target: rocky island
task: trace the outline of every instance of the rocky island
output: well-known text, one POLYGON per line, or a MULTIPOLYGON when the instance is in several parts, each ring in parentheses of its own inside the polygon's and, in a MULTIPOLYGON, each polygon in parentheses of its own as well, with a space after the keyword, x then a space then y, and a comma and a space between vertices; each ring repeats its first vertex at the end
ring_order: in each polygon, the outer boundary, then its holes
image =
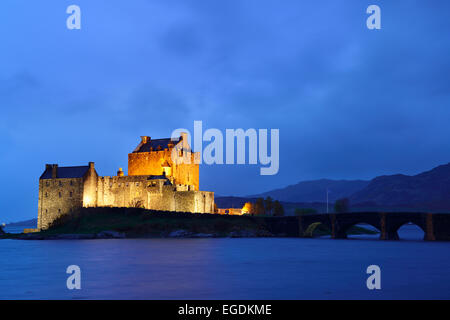
MULTIPOLYGON (((325 226, 318 226, 313 234, 299 234, 298 221, 295 216, 285 217, 257 216, 245 215, 241 216, 210 214, 198 214, 178 212, 169 212, 157 211, 139 208, 82 208, 71 214, 61 216, 52 223, 48 229, 35 232, 16 234, 1 234, 0 238, 32 240, 77 239, 137 238, 203 238, 236 237, 309 237, 331 234, 325 226)), ((376 232, 363 228, 354 226, 349 233, 356 234, 375 234, 376 232)))

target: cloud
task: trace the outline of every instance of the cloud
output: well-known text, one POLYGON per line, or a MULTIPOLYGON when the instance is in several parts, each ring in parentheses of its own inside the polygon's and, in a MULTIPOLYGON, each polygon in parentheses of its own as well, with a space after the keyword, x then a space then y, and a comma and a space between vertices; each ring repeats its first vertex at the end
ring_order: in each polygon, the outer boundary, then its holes
MULTIPOLYGON (((7 62, 0 76, 0 130, 3 148, 14 151, 14 156, 24 160, 32 152, 37 173, 48 160, 74 165, 92 160, 108 175, 126 164, 126 154, 134 147, 139 135, 166 137, 176 128, 192 126, 194 120, 202 120, 207 128, 280 128, 280 174, 269 178, 258 176, 259 167, 202 167, 201 172, 202 188, 224 194, 251 194, 294 183, 303 179, 328 178, 367 178, 386 173, 415 173, 449 161, 450 130, 447 123, 450 115, 450 65, 447 15, 450 3, 443 1, 378 1, 382 11, 382 30, 372 31, 366 29, 366 4, 360 2, 312 1, 239 0, 219 1, 200 0, 142 1, 126 4, 112 4, 108 1, 80 1, 85 24, 79 33, 68 32, 57 13, 59 9, 49 2, 38 5, 17 7, 11 14, 45 18, 38 32, 33 32, 32 19, 19 22, 12 17, 3 20, 5 30, 14 30, 1 38, 8 49, 0 52, 0 60, 7 62)), ((27 183, 26 191, 36 187, 29 171, 19 177, 27 183)), ((12 156, 2 156, 0 160, 2 166, 14 164, 12 156)), ((1 7, 5 13, 13 2, 5 2, 1 7)), ((11 172, 6 179, 15 179, 11 172)), ((34 201, 28 207, 34 210, 34 201)))

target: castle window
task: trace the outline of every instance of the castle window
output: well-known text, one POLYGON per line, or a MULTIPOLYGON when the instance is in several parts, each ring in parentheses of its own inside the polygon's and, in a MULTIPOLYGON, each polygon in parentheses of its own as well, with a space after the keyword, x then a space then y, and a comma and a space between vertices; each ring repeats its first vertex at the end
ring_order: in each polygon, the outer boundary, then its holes
POLYGON ((47 180, 46 185, 47 186, 49 186, 49 182, 47 180))
POLYGON ((59 186, 62 186, 62 182, 60 180, 59 182, 59 186))
POLYGON ((70 182, 70 186, 73 186, 73 181, 71 180, 70 182))
POLYGON ((126 183, 126 187, 130 186, 128 185, 130 184, 126 183))
POLYGON ((48 209, 45 209, 45 213, 48 213, 48 209))
POLYGON ((61 209, 58 209, 58 213, 61 213, 61 209))
POLYGON ((48 197, 48 193, 46 191, 45 196, 46 197, 48 197))
POLYGON ((137 181, 136 186, 139 186, 139 182, 138 183, 137 181))
POLYGON ((63 193, 59 192, 59 198, 63 197, 62 196, 62 194, 63 193))
POLYGON ((74 196, 73 195, 73 192, 70 192, 70 197, 74 196))

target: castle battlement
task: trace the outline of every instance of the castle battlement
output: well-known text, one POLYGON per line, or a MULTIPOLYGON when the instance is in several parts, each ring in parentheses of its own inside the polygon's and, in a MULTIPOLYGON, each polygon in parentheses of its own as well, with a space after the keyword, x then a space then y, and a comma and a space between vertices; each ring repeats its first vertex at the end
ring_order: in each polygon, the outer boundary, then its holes
MULTIPOLYGON (((129 174, 125 176, 122 169, 118 169, 117 176, 99 176, 95 169, 95 164, 91 161, 87 166, 67 167, 61 167, 56 164, 47 164, 44 171, 39 180, 38 230, 47 229, 55 219, 64 214, 69 214, 82 207, 140 207, 153 210, 201 213, 214 213, 214 192, 199 191, 199 163, 192 161, 188 164, 172 162, 171 152, 175 146, 181 150, 191 150, 187 142, 186 135, 182 134, 178 139, 162 139, 152 140, 149 136, 141 137, 141 142, 129 156, 128 166, 129 174)), ((192 153, 193 160, 196 155, 192 153)))

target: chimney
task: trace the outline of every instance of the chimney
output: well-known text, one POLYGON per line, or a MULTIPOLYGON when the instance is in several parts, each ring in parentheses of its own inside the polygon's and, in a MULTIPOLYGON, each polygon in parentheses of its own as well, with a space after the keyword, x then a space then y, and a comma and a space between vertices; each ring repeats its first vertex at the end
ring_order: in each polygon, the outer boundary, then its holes
POLYGON ((189 148, 188 141, 188 134, 185 132, 181 132, 181 137, 183 149, 187 149, 189 148))
POLYGON ((52 166, 51 164, 52 172, 52 179, 53 179, 57 178, 58 164, 53 164, 52 166))
POLYGON ((89 169, 95 169, 95 163, 93 162, 89 162, 89 169))
POLYGON ((144 144, 145 144, 151 140, 151 137, 147 136, 141 136, 141 143, 144 144))

